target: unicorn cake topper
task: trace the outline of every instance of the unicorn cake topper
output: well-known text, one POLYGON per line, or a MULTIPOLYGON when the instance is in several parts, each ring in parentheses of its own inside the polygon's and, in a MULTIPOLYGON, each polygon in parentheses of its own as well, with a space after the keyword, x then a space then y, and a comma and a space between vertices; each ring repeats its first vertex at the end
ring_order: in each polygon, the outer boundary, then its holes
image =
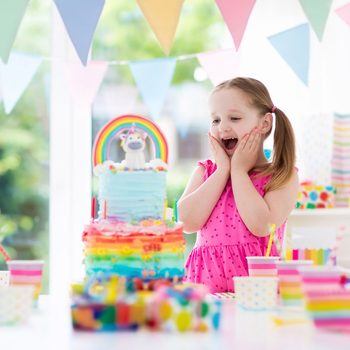
POLYGON ((125 159, 121 162, 124 166, 130 169, 140 169, 144 168, 146 163, 145 160, 144 151, 146 144, 147 133, 137 130, 134 122, 126 133, 120 134, 120 139, 122 140, 121 145, 125 153, 125 159))

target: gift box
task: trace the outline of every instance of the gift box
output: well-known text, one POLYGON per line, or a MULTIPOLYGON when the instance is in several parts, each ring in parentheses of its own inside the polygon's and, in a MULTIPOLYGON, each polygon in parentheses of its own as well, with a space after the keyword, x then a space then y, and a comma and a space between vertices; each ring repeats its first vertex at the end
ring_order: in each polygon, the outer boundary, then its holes
POLYGON ((220 325, 222 301, 210 298, 206 287, 202 285, 186 283, 172 284, 162 282, 152 286, 144 284, 140 289, 139 281, 129 280, 115 276, 100 276, 96 278, 91 278, 83 282, 72 285, 72 301, 71 311, 73 327, 77 330, 94 331, 104 331, 135 330, 142 328, 154 331, 177 331, 181 332, 192 331, 204 332, 210 330, 217 330, 220 325))
POLYGON ((304 182, 300 184, 298 194, 298 198, 296 208, 301 209, 327 208, 335 208, 335 187, 331 186, 332 185, 326 186, 318 185, 308 182, 304 182))

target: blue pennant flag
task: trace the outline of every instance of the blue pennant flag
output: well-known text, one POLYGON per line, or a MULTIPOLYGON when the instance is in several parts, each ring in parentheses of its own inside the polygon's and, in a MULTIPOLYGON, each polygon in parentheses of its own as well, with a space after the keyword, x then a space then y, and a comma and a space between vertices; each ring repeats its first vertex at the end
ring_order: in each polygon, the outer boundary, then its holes
POLYGON ((137 86, 145 104, 146 104, 151 114, 151 118, 155 120, 159 119, 161 111, 167 91, 171 82, 176 63, 176 58, 163 58, 161 59, 157 59, 144 61, 130 62, 129 65, 137 86))
POLYGON ((42 61, 42 57, 14 52, 10 56, 9 61, 6 65, 0 62, 0 76, 2 83, 2 89, 5 114, 10 114, 12 110, 33 78, 42 61))
POLYGON ((310 44, 310 29, 308 24, 303 24, 298 26, 268 37, 270 42, 281 56, 304 83, 306 85, 308 85, 309 60, 310 44))
POLYGON ((99 19, 105 4, 105 0, 54 0, 57 8, 61 16, 69 36, 82 63, 86 65, 91 44, 94 33, 99 19))

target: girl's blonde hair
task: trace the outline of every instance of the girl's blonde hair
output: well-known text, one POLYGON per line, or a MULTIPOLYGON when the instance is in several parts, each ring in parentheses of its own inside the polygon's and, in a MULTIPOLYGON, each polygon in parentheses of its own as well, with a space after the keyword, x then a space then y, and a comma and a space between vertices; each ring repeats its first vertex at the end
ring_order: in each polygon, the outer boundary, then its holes
MULTIPOLYGON (((275 113, 274 148, 272 162, 264 165, 257 169, 260 175, 271 175, 271 178, 265 189, 269 191, 277 189, 281 187, 288 182, 292 176, 295 165, 295 139, 292 126, 287 116, 280 109, 275 107, 268 91, 264 84, 253 78, 238 77, 233 79, 225 81, 215 87, 212 93, 224 89, 237 88, 247 94, 250 98, 252 106, 258 110, 262 116, 268 113, 275 113)), ((266 137, 272 132, 270 130, 266 137)))

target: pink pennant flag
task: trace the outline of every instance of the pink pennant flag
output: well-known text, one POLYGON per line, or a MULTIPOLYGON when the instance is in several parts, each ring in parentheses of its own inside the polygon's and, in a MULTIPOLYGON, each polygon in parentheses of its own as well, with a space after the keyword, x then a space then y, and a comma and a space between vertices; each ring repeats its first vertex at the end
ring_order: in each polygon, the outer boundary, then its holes
POLYGON ((234 41, 235 46, 237 51, 238 50, 243 36, 251 13, 256 1, 257 0, 216 0, 217 5, 220 10, 222 15, 234 41))
POLYGON ((233 49, 226 49, 228 50, 214 51, 216 52, 202 53, 196 55, 201 65, 208 75, 209 78, 214 85, 216 85, 224 81, 235 77, 238 75, 239 67, 239 58, 237 52, 233 49))
POLYGON ((350 26, 350 3, 347 3, 347 4, 335 10, 335 11, 342 20, 349 26, 350 26))
POLYGON ((87 66, 83 66, 77 63, 66 63, 66 77, 69 91, 73 99, 78 102, 90 105, 92 104, 95 97, 106 72, 107 68, 107 62, 101 61, 89 61, 87 66))

